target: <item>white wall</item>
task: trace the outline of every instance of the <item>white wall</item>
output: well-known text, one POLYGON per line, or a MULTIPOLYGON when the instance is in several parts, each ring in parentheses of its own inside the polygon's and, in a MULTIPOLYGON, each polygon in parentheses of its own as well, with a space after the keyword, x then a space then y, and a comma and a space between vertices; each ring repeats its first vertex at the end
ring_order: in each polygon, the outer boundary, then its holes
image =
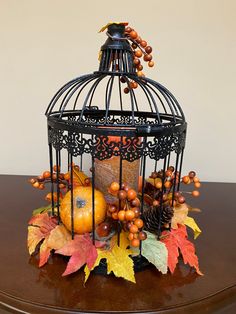
POLYGON ((236 182, 236 143, 235 139, 236 131, 235 121, 236 117, 235 93, 236 67, 236 0, 179 0, 119 1, 40 0, 0 0, 0 128, 1 139, 0 162, 0 174, 37 174, 48 167, 48 159, 45 109, 51 97, 62 84, 79 75, 93 71, 98 66, 97 55, 99 48, 105 40, 105 34, 97 34, 100 27, 110 21, 129 21, 154 48, 154 54, 157 66, 152 70, 146 70, 146 74, 167 86, 174 94, 182 105, 188 121, 188 134, 185 158, 185 170, 196 169, 202 180, 236 182))

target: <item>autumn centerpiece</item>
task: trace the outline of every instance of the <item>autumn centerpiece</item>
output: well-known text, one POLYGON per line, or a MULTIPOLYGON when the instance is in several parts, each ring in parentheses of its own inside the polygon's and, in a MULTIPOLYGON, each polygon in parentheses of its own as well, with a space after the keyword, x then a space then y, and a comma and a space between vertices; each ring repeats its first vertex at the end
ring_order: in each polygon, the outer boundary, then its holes
POLYGON ((135 272, 143 269, 152 263, 163 275, 169 271, 173 273, 180 259, 202 276, 194 245, 188 238, 188 228, 192 229, 195 240, 201 231, 193 218, 188 215, 193 211, 198 211, 188 204, 188 198, 198 197, 201 184, 195 172, 191 171, 186 175, 182 176, 182 167, 187 125, 182 109, 174 96, 162 85, 146 77, 143 71, 142 59, 151 69, 154 65, 151 48, 128 23, 108 23, 101 31, 106 30, 108 37, 99 54, 99 71, 72 80, 61 88, 52 99, 47 109, 49 154, 50 168, 37 177, 30 179, 32 186, 41 190, 49 188, 44 198, 50 204, 34 210, 28 225, 28 247, 30 255, 39 253, 39 267, 43 267, 54 254, 66 256, 63 277, 83 268, 86 282, 92 271, 100 270, 105 274, 112 274, 135 283, 135 272), (139 108, 140 103, 149 109, 139 108))

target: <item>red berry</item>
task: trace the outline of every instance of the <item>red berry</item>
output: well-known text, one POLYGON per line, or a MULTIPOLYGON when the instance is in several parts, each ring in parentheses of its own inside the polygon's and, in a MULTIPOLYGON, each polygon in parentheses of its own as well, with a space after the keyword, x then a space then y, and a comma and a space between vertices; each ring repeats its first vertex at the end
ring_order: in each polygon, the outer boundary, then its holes
POLYGON ((120 189, 120 187, 119 183, 115 182, 112 182, 110 186, 111 191, 116 192, 120 189))
POLYGON ((142 231, 140 232, 139 233, 139 238, 140 240, 144 240, 148 237, 147 236, 146 232, 142 231))
POLYGON ((109 234, 111 230, 111 226, 108 222, 105 222, 101 223, 101 224, 97 226, 96 231, 97 235, 100 237, 107 237, 109 234))
POLYGON ((133 220, 134 217, 135 219, 135 214, 133 210, 127 210, 125 213, 125 219, 129 221, 133 220))
POLYGON ((137 32, 133 30, 129 33, 129 34, 132 39, 136 39, 138 36, 137 32))
POLYGON ((136 191, 133 189, 129 189, 127 192, 127 196, 129 201, 136 199, 137 195, 136 191))
POLYGON ((121 201, 122 200, 126 199, 127 195, 126 191, 122 190, 119 190, 118 193, 118 197, 121 201))
POLYGON ((132 233, 137 233, 138 231, 138 227, 137 226, 133 224, 130 228, 129 231, 132 233))
POLYGON ((140 229, 143 227, 143 223, 144 224, 142 219, 138 218, 139 219, 135 219, 134 224, 135 225, 140 229))
POLYGON ((198 197, 200 194, 200 192, 198 190, 194 190, 193 192, 192 190, 192 194, 194 197, 198 197))
POLYGON ((152 52, 152 47, 150 46, 146 46, 145 51, 148 55, 149 54, 152 52))
POLYGON ((148 54, 147 54, 145 55, 144 55, 143 59, 145 59, 143 60, 147 62, 152 60, 152 55, 148 54))
POLYGON ((131 242, 131 246, 135 247, 139 247, 140 243, 140 241, 141 240, 137 239, 134 238, 131 242))
POLYGON ((125 214, 126 214, 125 210, 120 210, 118 213, 118 218, 120 221, 124 221, 125 219, 125 214))
POLYGON ((144 40, 142 40, 140 44, 144 49, 147 45, 147 42, 144 40))

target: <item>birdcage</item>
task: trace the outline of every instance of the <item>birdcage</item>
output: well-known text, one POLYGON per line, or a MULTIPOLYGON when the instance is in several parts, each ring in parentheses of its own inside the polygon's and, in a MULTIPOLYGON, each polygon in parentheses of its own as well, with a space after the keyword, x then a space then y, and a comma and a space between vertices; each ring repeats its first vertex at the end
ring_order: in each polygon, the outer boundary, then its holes
MULTIPOLYGON (((113 193, 109 194, 109 188, 112 182, 117 182, 120 190, 128 191, 127 186, 137 192, 136 201, 131 209, 138 203, 139 215, 144 221, 143 231, 148 228, 159 237, 163 228, 171 228, 167 218, 163 223, 163 212, 166 208, 166 202, 168 197, 168 209, 170 213, 178 193, 180 181, 187 126, 183 112, 178 102, 168 89, 159 83, 149 78, 137 75, 133 60, 133 52, 125 34, 125 26, 121 24, 110 24, 107 30, 108 37, 101 49, 99 69, 93 73, 80 76, 72 80, 59 89, 51 101, 46 111, 48 126, 48 137, 51 175, 51 192, 57 194, 57 199, 52 198, 53 213, 57 213, 59 221, 64 218, 61 214, 60 197, 60 168, 70 172, 70 183, 68 187, 70 197, 67 204, 70 212, 68 223, 73 238, 77 232, 82 233, 84 228, 78 226, 79 222, 77 209, 86 205, 82 198, 77 195, 77 187, 73 184, 75 172, 70 170, 77 163, 79 169, 88 175, 91 194, 90 199, 91 222, 89 231, 93 240, 97 238, 96 229, 100 223, 97 206, 97 190, 102 193, 108 205, 116 201, 116 208, 118 212, 124 208, 124 201, 113 193), (56 167, 56 178, 52 176, 54 164, 56 167), (152 217, 155 213, 157 221, 152 225, 152 217), (152 215, 145 215, 151 209, 152 215)), ((113 230, 117 235, 118 245, 122 228, 129 228, 127 219, 118 219, 111 211, 107 218, 102 218, 113 220, 113 230)), ((142 266, 142 241, 139 241, 139 259, 136 255, 136 267, 142 266)), ((85 225, 82 218, 80 225, 85 225)))

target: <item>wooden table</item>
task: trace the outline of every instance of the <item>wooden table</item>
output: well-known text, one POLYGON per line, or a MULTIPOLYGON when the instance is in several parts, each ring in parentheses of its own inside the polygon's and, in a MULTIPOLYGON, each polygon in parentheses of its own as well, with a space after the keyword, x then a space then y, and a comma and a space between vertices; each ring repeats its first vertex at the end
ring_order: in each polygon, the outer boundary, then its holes
POLYGON ((34 189, 28 184, 26 176, 9 176, 1 175, 0 180, 0 208, 1 212, 0 245, 0 301, 3 313, 47 313, 122 313, 201 313, 236 313, 236 252, 235 248, 236 224, 236 184, 222 183, 202 183, 201 196, 193 202, 202 209, 202 213, 194 215, 203 232, 195 242, 200 262, 200 268, 205 273, 204 277, 200 277, 186 265, 180 264, 174 274, 161 275, 157 270, 151 267, 136 274, 137 284, 133 284, 121 279, 110 276, 92 275, 84 288, 83 283, 84 275, 82 271, 67 277, 60 277, 65 268, 65 260, 60 256, 53 256, 47 265, 40 269, 38 267, 38 256, 29 257, 26 245, 27 231, 27 223, 31 215, 32 210, 44 204, 43 197, 46 191, 39 191, 34 189))

